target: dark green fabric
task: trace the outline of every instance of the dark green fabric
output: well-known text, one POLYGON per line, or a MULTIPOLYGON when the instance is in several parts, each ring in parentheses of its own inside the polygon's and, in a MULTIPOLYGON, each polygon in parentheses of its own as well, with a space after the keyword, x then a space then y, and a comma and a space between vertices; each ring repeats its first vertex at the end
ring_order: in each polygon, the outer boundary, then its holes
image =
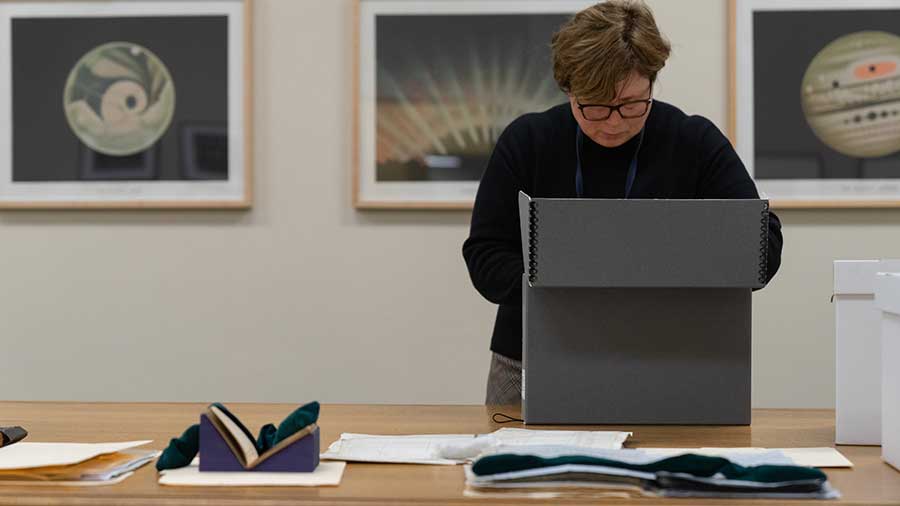
POLYGON ((676 456, 645 464, 632 464, 608 459, 577 455, 545 458, 530 455, 500 454, 480 458, 473 464, 472 471, 477 475, 488 475, 569 464, 601 466, 653 473, 660 472, 683 473, 698 477, 711 477, 719 473, 727 479, 765 483, 810 480, 827 480, 826 475, 817 469, 807 467, 766 465, 746 467, 735 464, 724 458, 690 454, 676 456))
POLYGON ((297 409, 286 417, 277 428, 272 424, 267 424, 261 428, 257 441, 257 449, 261 453, 271 448, 280 442, 307 426, 317 421, 320 407, 318 402, 314 401, 304 405, 297 409))
MULTIPOLYGON (((285 418, 277 428, 272 424, 267 424, 262 427, 255 441, 255 445, 258 453, 262 454, 282 440, 289 437, 301 429, 317 421, 319 416, 320 406, 317 401, 313 401, 300 407, 285 418)), ((163 451, 156 464, 157 470, 171 469, 187 466, 191 462, 198 452, 199 446, 199 425, 195 424, 188 428, 180 438, 171 440, 168 447, 163 451)), ((250 440, 254 440, 250 432, 236 416, 220 403, 212 403, 233 421, 250 440)))
POLYGON ((256 446, 258 453, 262 453, 266 450, 274 446, 274 440, 277 429, 273 424, 269 423, 263 426, 260 430, 259 435, 256 440, 256 446))
POLYGON ((199 446, 199 424, 194 424, 186 429, 180 438, 172 438, 167 448, 163 451, 156 464, 157 470, 172 469, 187 466, 191 462, 198 452, 199 446))
POLYGON ((318 402, 312 401, 295 410, 282 421, 277 430, 272 441, 272 446, 292 435, 303 428, 317 421, 319 416, 320 406, 318 402))

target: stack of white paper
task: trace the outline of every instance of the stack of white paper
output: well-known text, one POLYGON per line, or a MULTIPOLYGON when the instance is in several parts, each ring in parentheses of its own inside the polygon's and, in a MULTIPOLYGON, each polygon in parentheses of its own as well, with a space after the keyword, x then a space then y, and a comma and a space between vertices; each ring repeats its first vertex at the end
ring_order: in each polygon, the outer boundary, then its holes
POLYGON ((509 446, 560 445, 576 446, 581 448, 608 449, 620 449, 632 432, 604 431, 552 430, 536 430, 512 428, 503 428, 491 433, 498 443, 509 446))
POLYGON ((576 446, 583 449, 619 449, 631 433, 610 431, 564 431, 503 428, 489 434, 443 434, 394 436, 345 433, 320 456, 324 459, 349 461, 451 465, 460 464, 498 447, 527 447, 553 445, 563 445, 576 446))
POLYGON ((77 464, 101 455, 117 452, 127 449, 148 444, 152 440, 114 443, 49 443, 21 442, 0 448, 0 471, 77 464))
POLYGON ((22 442, 0 448, 0 484, 30 485, 34 484, 78 486, 93 485, 106 485, 118 483, 132 475, 134 470, 150 462, 160 454, 156 451, 131 449, 151 441, 135 441, 120 443, 45 443, 22 442))
POLYGON ((331 444, 327 450, 321 454, 321 459, 367 462, 404 463, 454 465, 461 462, 456 459, 441 458, 441 448, 460 446, 483 441, 483 436, 454 434, 417 435, 391 436, 344 433, 339 440, 331 444))

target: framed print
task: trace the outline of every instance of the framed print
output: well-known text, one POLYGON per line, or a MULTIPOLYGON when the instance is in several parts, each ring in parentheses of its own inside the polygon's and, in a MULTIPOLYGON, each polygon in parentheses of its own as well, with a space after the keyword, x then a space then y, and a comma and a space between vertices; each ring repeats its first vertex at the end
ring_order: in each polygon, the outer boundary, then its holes
POLYGON ((900 0, 731 0, 732 63, 732 140, 760 190, 772 201, 773 207, 900 207, 900 0))
POLYGON ((357 208, 471 208, 480 178, 500 133, 515 117, 528 112, 542 111, 567 100, 553 79, 550 49, 551 37, 570 16, 594 2, 565 0, 359 0, 355 17, 358 29, 354 118, 354 203, 357 208))
POLYGON ((251 203, 251 149, 250 0, 148 1, 75 1, 60 2, 0 1, 0 134, 0 208, 248 208, 251 203))

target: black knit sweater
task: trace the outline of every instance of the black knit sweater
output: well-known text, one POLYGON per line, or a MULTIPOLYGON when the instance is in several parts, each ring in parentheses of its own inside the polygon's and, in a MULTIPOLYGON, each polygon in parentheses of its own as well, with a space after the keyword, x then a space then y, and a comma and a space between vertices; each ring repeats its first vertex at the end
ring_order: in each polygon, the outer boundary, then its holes
MULTIPOLYGON (((567 102, 541 113, 526 114, 513 121, 500 136, 480 182, 472 217, 470 235, 463 245, 463 254, 474 286, 485 298, 499 306, 490 349, 513 359, 522 359, 522 318, 521 279, 524 269, 520 234, 517 196, 520 189, 533 197, 575 198, 576 142, 577 123, 567 102)), ((655 100, 646 122, 644 137, 639 151, 637 172, 630 198, 714 199, 740 199, 759 198, 756 187, 729 141, 712 122, 702 116, 689 116, 670 104, 655 100)), ((581 156, 585 198, 623 198, 629 163, 637 147, 637 137, 616 148, 603 148, 584 136, 581 156)), ((767 282, 774 276, 780 266, 782 243, 781 225, 777 215, 770 213, 767 282)))

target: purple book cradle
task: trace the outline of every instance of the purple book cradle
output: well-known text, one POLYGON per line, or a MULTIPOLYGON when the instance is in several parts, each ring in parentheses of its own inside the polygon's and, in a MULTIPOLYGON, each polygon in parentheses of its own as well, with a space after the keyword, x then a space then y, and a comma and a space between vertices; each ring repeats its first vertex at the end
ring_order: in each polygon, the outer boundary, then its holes
POLYGON ((199 471, 236 472, 313 472, 319 464, 320 442, 319 430, 318 426, 309 434, 288 445, 252 469, 245 469, 216 428, 215 428, 205 414, 200 416, 199 447, 200 458, 199 471))

